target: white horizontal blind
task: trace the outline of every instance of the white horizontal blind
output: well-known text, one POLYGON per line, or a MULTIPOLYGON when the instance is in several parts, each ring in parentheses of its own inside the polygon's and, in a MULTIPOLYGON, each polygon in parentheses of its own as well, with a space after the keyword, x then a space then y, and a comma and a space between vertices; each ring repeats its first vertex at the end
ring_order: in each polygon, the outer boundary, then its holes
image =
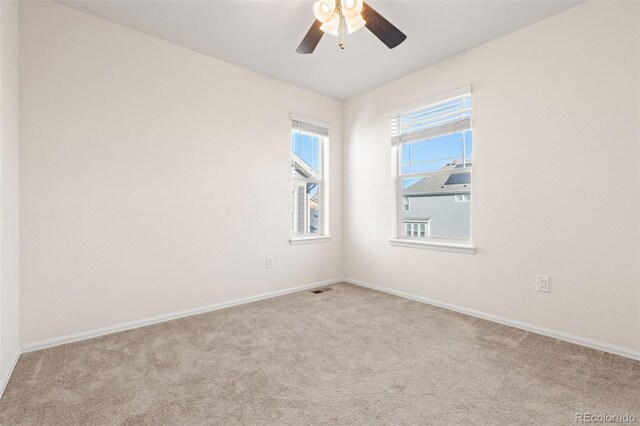
POLYGON ((320 136, 329 136, 329 131, 330 127, 329 123, 325 123, 317 120, 312 119, 308 119, 304 117, 293 114, 291 114, 292 128, 296 130, 314 134, 320 136))
POLYGON ((458 96, 400 113, 391 116, 391 145, 396 145, 408 142, 435 137, 471 129, 472 96, 470 92, 458 96))

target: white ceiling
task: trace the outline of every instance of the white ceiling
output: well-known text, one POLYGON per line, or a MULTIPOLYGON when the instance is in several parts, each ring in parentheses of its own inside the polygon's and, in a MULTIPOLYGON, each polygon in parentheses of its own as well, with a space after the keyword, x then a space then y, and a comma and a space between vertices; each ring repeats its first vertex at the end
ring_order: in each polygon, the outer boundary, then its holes
POLYGON ((396 49, 390 50, 365 29, 346 37, 346 50, 342 51, 337 47, 337 37, 325 35, 313 55, 298 55, 294 51, 313 22, 312 1, 174 1, 58 0, 62 4, 280 80, 300 86, 339 100, 344 100, 502 36, 530 24, 579 4, 575 1, 368 1, 375 9, 408 35, 408 39, 396 49))

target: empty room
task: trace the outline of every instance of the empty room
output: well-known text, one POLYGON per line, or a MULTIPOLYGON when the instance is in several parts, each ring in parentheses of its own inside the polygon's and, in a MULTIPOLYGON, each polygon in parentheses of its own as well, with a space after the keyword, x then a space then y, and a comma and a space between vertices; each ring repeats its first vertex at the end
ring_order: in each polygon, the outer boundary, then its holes
POLYGON ((0 425, 491 425, 640 424, 640 1, 500 0, 447 1, 305 0, 287 1, 103 0, 0 0, 0 425))

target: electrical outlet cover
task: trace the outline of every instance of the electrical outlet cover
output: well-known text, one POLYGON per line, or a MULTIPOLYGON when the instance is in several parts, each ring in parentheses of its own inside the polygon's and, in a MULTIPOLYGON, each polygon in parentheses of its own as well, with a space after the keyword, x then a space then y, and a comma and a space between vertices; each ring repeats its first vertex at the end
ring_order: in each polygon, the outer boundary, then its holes
POLYGON ((549 276, 540 275, 536 275, 536 291, 545 292, 549 293, 550 291, 550 281, 549 276))

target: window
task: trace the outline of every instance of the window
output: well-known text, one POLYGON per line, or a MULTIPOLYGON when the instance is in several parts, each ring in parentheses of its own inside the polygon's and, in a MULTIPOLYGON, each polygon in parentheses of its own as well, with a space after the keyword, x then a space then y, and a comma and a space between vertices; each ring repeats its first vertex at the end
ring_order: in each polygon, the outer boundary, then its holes
POLYGON ((328 140, 328 125, 322 124, 313 120, 292 116, 291 151, 291 232, 294 237, 305 237, 326 235, 327 226, 326 203, 327 186, 326 181, 326 159, 328 140))
POLYGON ((404 224, 404 236, 407 237, 424 238, 429 236, 429 220, 417 222, 406 221, 405 219, 404 224))
POLYGON ((472 131, 471 127, 472 105, 471 89, 466 87, 463 91, 417 107, 412 107, 391 116, 392 144, 397 150, 398 160, 398 205, 399 217, 397 225, 398 238, 445 242, 455 239, 469 242, 471 238, 472 131))

